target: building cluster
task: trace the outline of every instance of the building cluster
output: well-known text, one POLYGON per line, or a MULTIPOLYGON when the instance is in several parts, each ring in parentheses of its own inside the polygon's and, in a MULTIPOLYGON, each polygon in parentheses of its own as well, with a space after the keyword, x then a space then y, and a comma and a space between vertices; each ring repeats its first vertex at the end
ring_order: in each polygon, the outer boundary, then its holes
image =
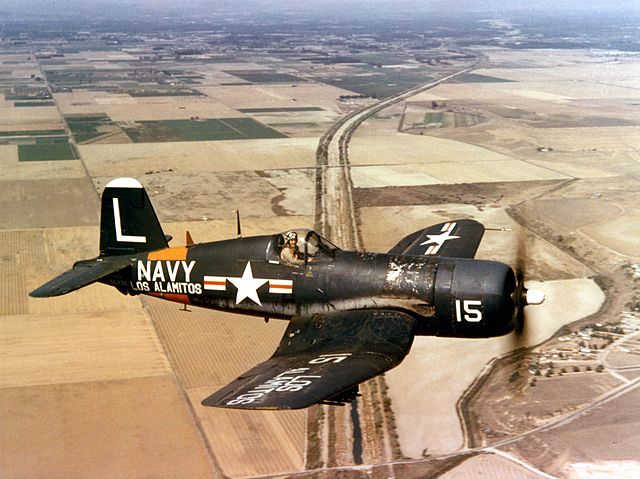
POLYGON ((640 340, 634 340, 633 335, 640 331, 640 313, 633 311, 624 311, 619 323, 611 324, 597 323, 560 337, 548 346, 534 353, 528 367, 529 373, 535 377, 554 377, 579 373, 601 372, 605 370, 605 366, 602 361, 602 353, 609 348, 623 353, 637 355, 640 363, 640 340))

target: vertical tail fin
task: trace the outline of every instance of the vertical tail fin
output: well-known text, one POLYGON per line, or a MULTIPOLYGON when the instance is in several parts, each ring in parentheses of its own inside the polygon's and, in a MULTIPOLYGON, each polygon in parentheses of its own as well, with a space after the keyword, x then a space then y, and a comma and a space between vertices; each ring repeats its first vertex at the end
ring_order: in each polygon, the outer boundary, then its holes
POLYGON ((130 178, 117 178, 107 184, 102 196, 100 240, 100 256, 106 256, 130 254, 160 249, 168 247, 167 240, 163 232, 145 189, 137 180, 130 178))

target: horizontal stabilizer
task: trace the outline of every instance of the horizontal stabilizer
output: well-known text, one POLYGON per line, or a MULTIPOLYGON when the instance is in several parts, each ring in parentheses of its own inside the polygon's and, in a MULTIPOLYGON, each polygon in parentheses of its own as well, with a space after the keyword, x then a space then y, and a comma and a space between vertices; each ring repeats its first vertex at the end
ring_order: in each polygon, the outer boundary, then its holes
POLYGON ((129 256, 110 256, 112 257, 97 258, 76 263, 72 269, 58 276, 31 292, 29 296, 36 297, 49 297, 62 295, 73 291, 93 283, 130 265, 131 260, 129 256))

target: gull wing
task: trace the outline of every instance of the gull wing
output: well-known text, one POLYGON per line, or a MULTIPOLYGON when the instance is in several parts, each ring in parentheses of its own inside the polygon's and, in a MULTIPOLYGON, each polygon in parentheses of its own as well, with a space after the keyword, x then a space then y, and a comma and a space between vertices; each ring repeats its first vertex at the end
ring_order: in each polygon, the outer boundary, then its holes
POLYGON ((407 354, 413 342, 415 319, 409 315, 401 312, 382 310, 358 310, 294 318, 290 323, 274 355, 266 361, 254 367, 220 390, 201 402, 206 406, 251 409, 296 409, 308 407, 317 403, 344 404, 357 396, 357 385, 398 365, 407 354))
POLYGON ((485 229, 483 225, 475 220, 463 219, 440 223, 415 232, 405 237, 390 250, 389 254, 398 255, 433 256, 467 258, 473 258, 481 241, 485 229))

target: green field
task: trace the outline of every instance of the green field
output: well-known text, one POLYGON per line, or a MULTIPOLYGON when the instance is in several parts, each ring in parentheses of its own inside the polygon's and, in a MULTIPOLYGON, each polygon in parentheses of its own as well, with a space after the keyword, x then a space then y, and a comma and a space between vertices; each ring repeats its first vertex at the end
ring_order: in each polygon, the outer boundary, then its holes
POLYGON ((61 136, 45 137, 35 137, 35 144, 65 144, 69 143, 69 138, 66 134, 61 136))
POLYGON ((32 101, 47 100, 51 100, 52 98, 51 94, 45 89, 40 89, 39 92, 31 94, 26 95, 22 95, 10 94, 5 95, 5 101, 32 101))
POLYGON ((297 83, 307 81, 303 79, 289 74, 273 72, 238 71, 225 71, 225 73, 229 74, 253 83, 297 83))
POLYGON ((326 78, 318 78, 322 82, 363 95, 375 98, 384 98, 390 96, 432 80, 426 69, 378 68, 368 65, 359 65, 354 67, 354 74, 339 76, 333 76, 326 78))
POLYGON ((79 69, 77 70, 51 70, 47 71, 47 79, 51 85, 54 85, 58 87, 71 88, 87 87, 98 84, 100 81, 109 80, 124 79, 119 76, 115 78, 108 78, 106 72, 90 70, 79 69))
POLYGON ((38 107, 51 106, 55 106, 54 102, 52 101, 22 101, 20 102, 16 102, 14 103, 14 107, 38 107))
POLYGON ((426 112, 423 117, 421 122, 414 122, 408 126, 411 128, 432 128, 463 127, 474 126, 486 120, 480 115, 476 115, 472 114, 446 111, 447 112, 426 112))
POLYGON ((110 117, 104 114, 96 114, 94 115, 67 115, 65 119, 74 137, 76 143, 84 143, 109 133, 117 132, 120 128, 113 122, 110 117))
POLYGON ((511 80, 495 77, 471 73, 462 77, 457 81, 464 83, 495 83, 514 82, 511 80))
POLYGON ((122 128, 133 142, 159 142, 182 141, 204 141, 227 140, 280 138, 287 137, 278 131, 250 118, 226 118, 222 119, 180 120, 146 121, 136 122, 137 128, 122 128))
POLYGON ((59 129, 54 130, 27 130, 5 131, 0 131, 0 137, 5 137, 28 136, 55 136, 64 135, 66 131, 59 129))
POLYGON ((75 150, 72 145, 68 143, 52 144, 40 144, 18 145, 18 153, 19 161, 23 162, 34 161, 74 160, 78 158, 75 150))

